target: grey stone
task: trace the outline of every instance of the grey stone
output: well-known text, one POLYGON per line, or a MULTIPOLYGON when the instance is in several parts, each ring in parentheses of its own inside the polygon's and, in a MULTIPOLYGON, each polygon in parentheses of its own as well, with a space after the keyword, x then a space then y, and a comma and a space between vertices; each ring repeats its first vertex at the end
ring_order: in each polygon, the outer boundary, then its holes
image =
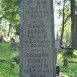
POLYGON ((67 67, 68 65, 68 60, 65 56, 64 61, 64 66, 67 67))
POLYGON ((14 42, 11 43, 11 48, 9 48, 13 51, 19 51, 19 48, 18 43, 14 42))
POLYGON ((56 39, 55 41, 55 45, 56 51, 60 51, 60 39, 56 39))
POLYGON ((16 66, 16 62, 12 62, 11 65, 12 68, 15 68, 16 66))
POLYGON ((20 77, 56 77, 56 58, 55 45, 54 28, 54 22, 53 5, 53 0, 21 0, 21 22, 20 39, 20 45, 21 43, 20 48, 21 52, 20 53, 20 77))

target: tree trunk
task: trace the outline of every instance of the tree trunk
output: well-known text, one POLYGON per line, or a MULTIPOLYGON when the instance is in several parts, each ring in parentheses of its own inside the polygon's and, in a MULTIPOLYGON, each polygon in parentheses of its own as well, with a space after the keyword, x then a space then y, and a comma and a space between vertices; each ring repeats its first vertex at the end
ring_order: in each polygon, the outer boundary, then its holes
POLYGON ((77 31, 76 27, 76 23, 75 10, 75 0, 71 0, 71 32, 72 36, 71 34, 72 42, 71 40, 72 44, 72 47, 77 48, 77 34, 76 36, 77 32, 76 29, 77 31))
POLYGON ((10 36, 10 35, 11 23, 9 25, 8 37, 10 36))
POLYGON ((64 10, 65 4, 65 0, 63 2, 63 16, 62 27, 61 37, 60 44, 60 48, 62 46, 62 42, 64 31, 64 21, 65 15, 64 10))

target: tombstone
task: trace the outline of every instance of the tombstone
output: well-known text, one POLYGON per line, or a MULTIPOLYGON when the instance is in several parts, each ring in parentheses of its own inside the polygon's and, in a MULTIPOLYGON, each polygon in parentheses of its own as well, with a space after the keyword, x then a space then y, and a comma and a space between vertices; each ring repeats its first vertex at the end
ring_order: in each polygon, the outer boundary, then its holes
POLYGON ((12 62, 11 65, 12 68, 15 68, 16 66, 16 62, 12 62))
POLYGON ((55 49, 55 45, 54 28, 54 22, 53 5, 53 0, 21 0, 21 19, 20 17, 21 21, 20 34, 20 45, 21 43, 20 47, 21 51, 20 52, 20 77, 56 77, 56 60, 55 56, 56 52, 55 49))
POLYGON ((69 66, 68 65, 68 59, 65 57, 63 62, 65 67, 69 66))
POLYGON ((14 42, 12 42, 11 45, 11 51, 18 51, 18 43, 14 42))
POLYGON ((60 39, 56 39, 55 41, 55 45, 56 51, 60 51, 60 39))

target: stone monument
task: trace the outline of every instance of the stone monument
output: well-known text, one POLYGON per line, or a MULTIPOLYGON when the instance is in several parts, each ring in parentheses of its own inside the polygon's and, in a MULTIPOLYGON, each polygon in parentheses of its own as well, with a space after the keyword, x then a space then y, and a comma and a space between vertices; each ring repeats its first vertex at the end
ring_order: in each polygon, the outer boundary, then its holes
POLYGON ((20 77, 56 77, 56 62, 55 58, 56 56, 55 49, 55 45, 54 28, 54 22, 53 5, 53 0, 21 0, 21 19, 20 17, 21 21, 20 34, 20 77))

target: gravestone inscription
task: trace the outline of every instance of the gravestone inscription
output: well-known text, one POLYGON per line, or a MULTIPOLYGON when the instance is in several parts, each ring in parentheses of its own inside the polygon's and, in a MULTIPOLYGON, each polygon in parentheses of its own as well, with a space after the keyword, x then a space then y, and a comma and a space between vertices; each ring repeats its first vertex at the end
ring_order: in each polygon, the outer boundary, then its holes
POLYGON ((20 56, 20 77, 56 77, 56 68, 55 70, 56 66, 54 58, 55 60, 55 46, 54 29, 54 23, 53 6, 53 0, 21 0, 21 29, 20 34, 21 32, 20 39, 20 45, 21 43, 20 48, 21 49, 20 56))

